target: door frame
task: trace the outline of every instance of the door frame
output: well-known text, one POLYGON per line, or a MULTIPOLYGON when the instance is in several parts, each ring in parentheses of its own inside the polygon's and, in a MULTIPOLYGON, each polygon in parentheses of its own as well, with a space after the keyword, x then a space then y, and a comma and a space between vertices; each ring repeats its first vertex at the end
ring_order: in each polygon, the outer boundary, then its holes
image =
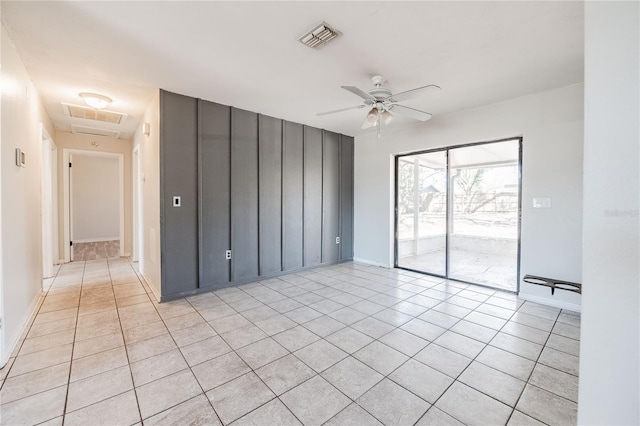
POLYGON ((41 208, 42 242, 42 278, 51 278, 54 274, 54 265, 59 263, 58 246, 58 227, 56 210, 57 206, 57 160, 57 146, 42 123, 40 123, 40 131, 41 139, 40 143, 41 151, 41 208))
POLYGON ((71 208, 72 197, 70 189, 70 174, 69 161, 71 155, 82 156, 113 158, 117 158, 119 166, 119 180, 118 184, 119 192, 119 255, 124 257, 124 219, 125 215, 124 196, 124 154, 63 148, 63 206, 64 228, 63 236, 64 252, 64 258, 65 262, 71 262, 71 251, 70 247, 71 235, 71 208))
POLYGON ((522 196, 522 176, 523 154, 523 136, 517 136, 515 137, 469 143, 438 148, 429 149, 394 155, 394 203, 393 209, 394 213, 394 245, 393 249, 394 257, 393 262, 394 268, 401 269, 441 278, 453 281, 465 283, 512 293, 519 294, 520 290, 521 260, 522 196), (516 284, 516 290, 514 291, 498 288, 484 284, 467 281, 453 278, 449 278, 449 244, 450 216, 449 212, 450 206, 450 160, 449 151, 453 149, 484 145, 493 143, 506 142, 508 141, 518 141, 518 192, 517 247, 516 284), (398 265, 398 196, 399 158, 403 157, 435 152, 439 152, 444 150, 447 154, 446 179, 447 203, 446 226, 447 227, 445 248, 446 254, 446 275, 441 275, 404 267, 398 265))

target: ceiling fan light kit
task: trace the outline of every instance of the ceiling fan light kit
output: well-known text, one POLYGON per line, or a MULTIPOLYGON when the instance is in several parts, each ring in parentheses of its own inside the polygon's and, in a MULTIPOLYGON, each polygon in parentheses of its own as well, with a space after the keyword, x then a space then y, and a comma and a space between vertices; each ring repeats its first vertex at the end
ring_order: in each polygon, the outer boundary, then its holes
POLYGON ((397 104, 398 102, 413 98, 414 96, 431 91, 439 90, 441 88, 436 85, 429 85, 394 94, 387 87, 382 87, 386 80, 383 76, 377 75, 371 78, 375 87, 367 91, 362 90, 354 86, 340 86, 344 89, 362 98, 364 104, 316 114, 319 116, 368 107, 370 108, 368 112, 362 127, 364 129, 375 126, 377 126, 378 139, 380 136, 380 128, 382 121, 386 126, 393 120, 394 116, 391 111, 421 121, 426 121, 430 119, 432 115, 423 111, 397 104))

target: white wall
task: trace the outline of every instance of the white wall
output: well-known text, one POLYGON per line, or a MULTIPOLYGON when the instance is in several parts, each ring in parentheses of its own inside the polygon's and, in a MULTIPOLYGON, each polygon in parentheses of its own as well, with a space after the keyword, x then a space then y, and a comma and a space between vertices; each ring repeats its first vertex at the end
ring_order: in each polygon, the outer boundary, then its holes
POLYGON ((141 211, 141 231, 142 237, 140 255, 140 271, 159 300, 161 287, 161 277, 160 226, 160 189, 159 122, 159 90, 148 107, 144 117, 134 137, 134 149, 137 147, 141 162, 141 172, 143 179, 141 186, 139 207, 141 211), (143 135, 142 127, 145 122, 150 123, 150 136, 143 135))
MULTIPOLYGON (((63 175, 65 168, 63 153, 65 149, 69 149, 109 153, 123 154, 124 182, 124 256, 130 256, 132 249, 132 230, 133 226, 132 215, 132 141, 128 139, 121 139, 99 136, 93 136, 81 134, 77 134, 61 131, 56 131, 55 138, 59 153, 58 158, 58 178, 61 186, 63 182, 63 175), (93 141, 97 143, 97 146, 92 145, 93 141)), ((60 253, 64 253, 64 242, 62 237, 64 229, 64 203, 63 192, 61 189, 58 193, 59 217, 60 253)))
POLYGON ((73 154, 72 180, 71 185, 73 197, 72 202, 72 217, 73 241, 80 242, 115 240, 119 240, 120 236, 120 192, 119 163, 117 158, 86 156, 73 154))
POLYGON ((639 179, 640 57, 640 4, 636 2, 585 2, 585 121, 583 263, 584 288, 581 333, 578 423, 596 425, 640 425, 640 273, 639 179))
POLYGON ((0 365, 4 365, 14 346, 17 342, 41 295, 42 280, 41 177, 42 146, 40 125, 41 121, 49 133, 53 135, 53 127, 42 105, 39 97, 3 25, 1 31, 1 50, 0 55, 2 92, 1 107, 1 164, 2 242, 2 306, 3 324, 0 342, 3 348, 0 365), (17 147, 26 153, 26 168, 15 166, 15 151, 17 147))
MULTIPOLYGON (((523 186, 521 275, 530 274, 581 282, 582 172, 583 117, 583 85, 579 84, 433 118, 428 122, 400 128, 384 128, 379 141, 374 133, 355 138, 355 259, 387 267, 393 265, 393 197, 394 173, 393 158, 395 154, 468 143, 523 136, 523 186), (552 210, 532 209, 532 197, 552 197, 552 210)), ((521 283, 521 295, 543 302, 579 309, 580 295, 559 290, 552 299, 548 288, 521 283)))

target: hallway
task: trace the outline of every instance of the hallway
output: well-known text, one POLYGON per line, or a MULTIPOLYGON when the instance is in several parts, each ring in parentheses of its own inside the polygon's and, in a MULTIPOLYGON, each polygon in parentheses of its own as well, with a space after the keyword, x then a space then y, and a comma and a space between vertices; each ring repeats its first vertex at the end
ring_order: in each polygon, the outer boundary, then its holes
POLYGON ((123 258, 66 264, 61 267, 34 320, 12 359, 2 371, 1 424, 62 424, 68 424, 136 424, 143 418, 145 424, 311 424, 430 424, 441 421, 451 424, 537 424, 530 416, 548 424, 576 424, 577 377, 580 315, 527 302, 509 294, 402 271, 345 263, 208 293, 158 305, 130 262, 123 258))

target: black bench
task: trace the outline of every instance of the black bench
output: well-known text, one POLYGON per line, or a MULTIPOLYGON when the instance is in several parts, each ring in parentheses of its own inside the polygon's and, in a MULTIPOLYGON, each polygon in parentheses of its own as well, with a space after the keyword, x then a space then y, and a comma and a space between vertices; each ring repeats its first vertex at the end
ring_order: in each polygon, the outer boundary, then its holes
POLYGON ((558 289, 570 291, 575 292, 581 294, 581 289, 582 285, 578 283, 571 282, 560 280, 531 275, 524 275, 523 281, 530 284, 540 285, 550 287, 552 296, 554 293, 557 288, 558 289))

